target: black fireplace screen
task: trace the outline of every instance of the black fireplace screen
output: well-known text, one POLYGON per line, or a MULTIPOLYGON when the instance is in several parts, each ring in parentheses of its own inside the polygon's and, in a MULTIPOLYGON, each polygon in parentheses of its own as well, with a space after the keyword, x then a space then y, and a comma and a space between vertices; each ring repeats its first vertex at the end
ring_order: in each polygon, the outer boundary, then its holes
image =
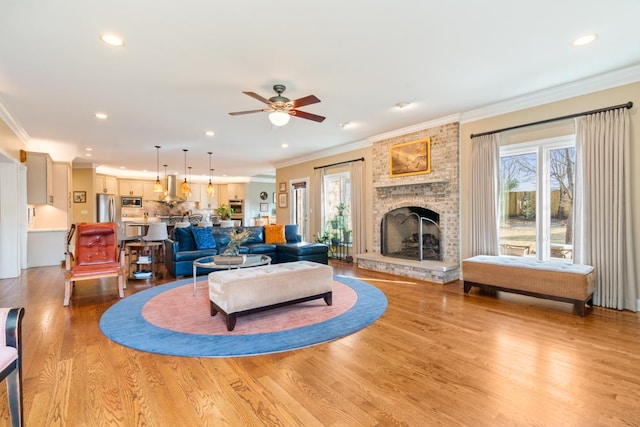
POLYGON ((381 226, 381 254, 387 256, 415 260, 442 260, 440 245, 440 237, 439 216, 436 212, 420 207, 406 207, 393 210, 384 215, 381 226))

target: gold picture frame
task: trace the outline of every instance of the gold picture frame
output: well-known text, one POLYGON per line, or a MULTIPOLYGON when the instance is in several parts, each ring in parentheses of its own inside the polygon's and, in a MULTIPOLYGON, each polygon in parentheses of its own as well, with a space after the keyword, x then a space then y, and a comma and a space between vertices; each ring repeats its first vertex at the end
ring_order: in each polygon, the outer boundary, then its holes
POLYGON ((280 182, 279 185, 279 192, 286 192, 286 182, 280 182))
POLYGON ((390 176, 395 177, 431 173, 430 138, 427 137, 419 140, 393 145, 389 148, 390 168, 390 176))
POLYGON ((86 203, 86 191, 74 191, 73 194, 73 199, 74 203, 86 203))

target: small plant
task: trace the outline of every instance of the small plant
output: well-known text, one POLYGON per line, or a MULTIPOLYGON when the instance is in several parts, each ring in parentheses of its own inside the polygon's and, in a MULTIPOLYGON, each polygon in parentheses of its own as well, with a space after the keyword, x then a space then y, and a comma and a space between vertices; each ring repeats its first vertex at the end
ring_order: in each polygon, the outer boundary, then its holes
POLYGON ((231 216, 234 212, 233 208, 232 208, 225 204, 223 204, 216 209, 216 213, 220 216, 222 220, 229 220, 231 216))
POLYGON ((339 215, 343 215, 344 211, 347 209, 347 205, 345 203, 341 202, 336 207, 337 210, 339 215))
POLYGON ((320 243, 325 244, 330 241, 330 237, 328 232, 322 232, 324 233, 317 232, 315 238, 316 243, 320 243))

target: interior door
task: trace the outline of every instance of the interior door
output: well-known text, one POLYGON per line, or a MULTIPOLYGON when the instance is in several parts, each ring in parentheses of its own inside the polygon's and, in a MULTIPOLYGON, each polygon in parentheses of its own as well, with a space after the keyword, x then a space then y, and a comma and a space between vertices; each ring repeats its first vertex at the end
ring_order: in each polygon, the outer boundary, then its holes
POLYGON ((299 232, 302 236, 302 241, 311 241, 309 238, 309 227, 308 214, 309 210, 308 189, 308 179, 297 181, 292 181, 292 188, 291 197, 292 201, 291 205, 292 207, 292 219, 293 223, 297 224, 299 232))

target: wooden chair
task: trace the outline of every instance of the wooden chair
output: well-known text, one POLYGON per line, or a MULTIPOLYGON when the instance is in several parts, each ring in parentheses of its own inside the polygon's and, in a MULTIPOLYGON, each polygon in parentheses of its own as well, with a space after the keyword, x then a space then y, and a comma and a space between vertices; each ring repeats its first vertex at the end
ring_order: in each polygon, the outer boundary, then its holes
POLYGON ((0 381, 7 379, 7 393, 12 426, 16 427, 24 425, 23 408, 22 383, 22 354, 21 331, 21 324, 24 313, 24 308, 0 308, 0 381))
POLYGON ((117 227, 115 223, 79 223, 76 228, 75 256, 71 257, 75 262, 67 262, 71 267, 65 274, 65 288, 63 305, 68 307, 74 283, 79 281, 110 277, 117 277, 119 298, 123 298, 126 285, 125 270, 119 257, 120 253, 117 236, 117 227))

